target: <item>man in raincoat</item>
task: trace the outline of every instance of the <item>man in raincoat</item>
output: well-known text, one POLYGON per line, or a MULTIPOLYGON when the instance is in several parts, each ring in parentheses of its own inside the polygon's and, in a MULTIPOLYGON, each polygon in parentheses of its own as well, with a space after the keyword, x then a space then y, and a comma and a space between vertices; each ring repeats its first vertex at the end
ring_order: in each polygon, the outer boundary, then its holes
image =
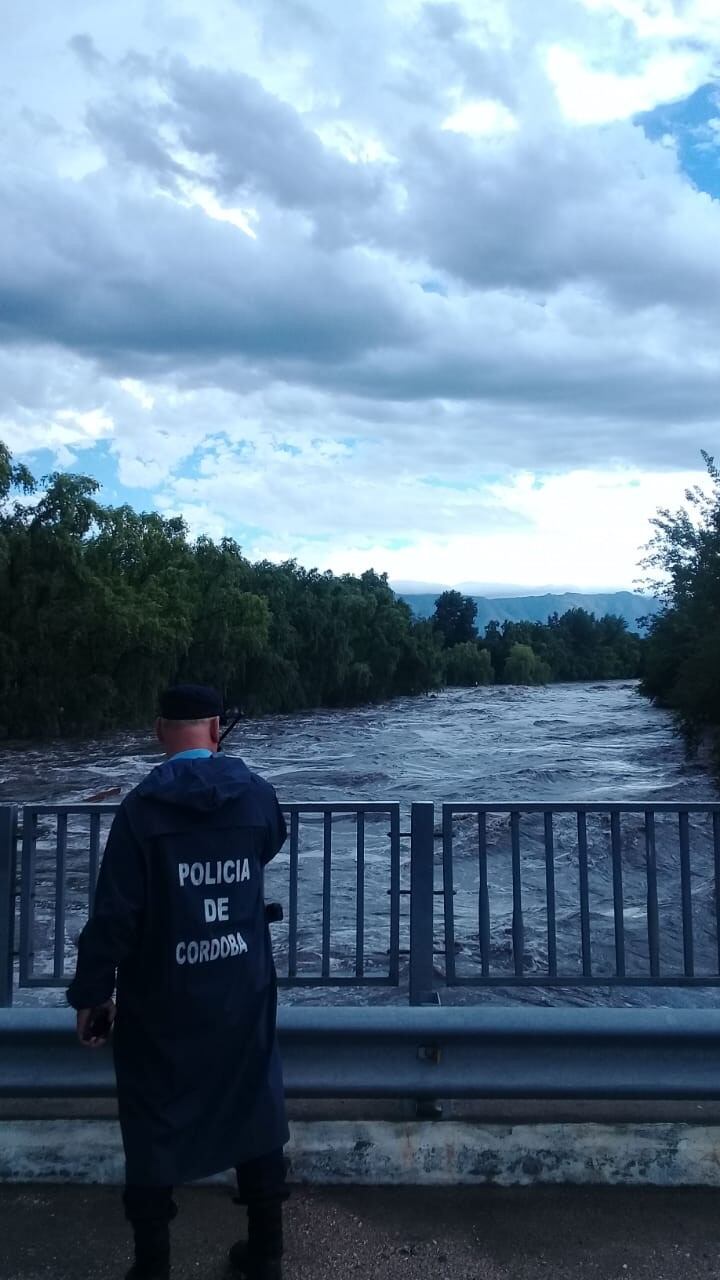
POLYGON ((168 690, 162 697, 157 732, 168 756, 124 800, 114 820, 104 854, 92 917, 80 936, 76 975, 67 996, 76 1011, 79 1038, 92 1048, 105 1043, 112 1023, 120 1121, 126 1158, 125 1211, 135 1233, 135 1261, 128 1280, 162 1280, 169 1276, 169 1224, 177 1211, 172 1199, 172 1186, 236 1167, 240 1200, 248 1209, 248 1240, 233 1247, 230 1261, 250 1280, 281 1280, 282 1204, 286 1196, 283 1147, 288 1137, 280 1064, 276 1045, 276 978, 264 902, 263 869, 283 845, 287 831, 273 788, 236 758, 219 753, 220 695, 204 686, 183 685, 168 690))

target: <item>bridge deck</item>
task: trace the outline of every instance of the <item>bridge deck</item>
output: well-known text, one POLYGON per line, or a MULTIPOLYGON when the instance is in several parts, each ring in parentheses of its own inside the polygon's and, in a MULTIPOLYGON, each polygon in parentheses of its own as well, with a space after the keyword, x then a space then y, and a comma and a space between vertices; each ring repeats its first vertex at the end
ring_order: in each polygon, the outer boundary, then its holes
MULTIPOLYGON (((705 1280, 717 1276, 720 1241, 720 1195, 717 1191, 566 1187, 521 1189, 329 1188, 296 1191, 287 1211, 287 1280, 335 1280, 339 1276, 369 1280, 549 1280, 705 1280)), ((4 1280, 109 1280, 123 1274, 128 1254, 128 1237, 115 1189, 63 1186, 5 1187, 0 1187, 0 1233, 4 1280)), ((182 1213, 174 1227, 174 1280, 224 1276, 224 1253, 243 1217, 224 1192, 213 1188, 183 1190, 178 1197, 182 1213)))

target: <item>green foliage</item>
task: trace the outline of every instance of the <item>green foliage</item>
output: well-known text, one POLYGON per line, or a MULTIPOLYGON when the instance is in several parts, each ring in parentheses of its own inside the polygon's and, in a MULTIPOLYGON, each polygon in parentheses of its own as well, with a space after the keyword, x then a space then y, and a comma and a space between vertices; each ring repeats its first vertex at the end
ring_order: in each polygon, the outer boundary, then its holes
POLYGON ((481 643, 491 656, 496 681, 500 683, 544 683, 548 681, 563 682, 633 678, 639 675, 643 641, 629 630, 624 619, 608 615, 599 619, 581 609, 573 609, 560 616, 553 613, 546 624, 530 622, 489 623, 481 643), (509 668, 510 656, 518 646, 533 653, 541 665, 530 679, 518 679, 518 672, 523 672, 527 666, 526 658, 521 662, 516 656, 509 668))
POLYGON ((477 614, 477 606, 473 599, 454 590, 449 590, 442 593, 435 602, 435 610, 431 621, 433 626, 442 639, 443 644, 447 648, 474 641, 477 637, 475 622, 477 614))
POLYGON ((550 667, 543 660, 538 657, 529 644, 513 643, 505 663, 505 683, 520 685, 540 685, 548 683, 551 677, 550 667))
POLYGON ((467 641, 445 651, 444 658, 445 683, 450 686, 467 687, 491 684, 494 678, 492 663, 489 650, 480 648, 476 642, 467 641))
POLYGON ((85 476, 53 474, 37 484, 26 469, 14 465, 8 450, 0 443, 0 729, 13 737, 88 731, 146 722, 154 713, 159 689, 178 678, 216 683, 228 701, 255 714, 321 705, 338 706, 438 688, 442 679, 442 642, 429 623, 414 623, 408 606, 396 599, 385 577, 371 571, 357 577, 307 571, 295 564, 250 563, 232 539, 189 541, 184 521, 99 503, 97 482, 85 476))
POLYGON ((648 545, 646 568, 655 576, 651 586, 664 602, 663 611, 651 620, 643 668, 642 691, 659 704, 672 709, 692 746, 708 734, 718 748, 720 742, 720 473, 712 457, 702 454, 711 484, 707 495, 698 486, 686 492, 686 505, 674 513, 661 508, 652 522, 655 531, 648 545))

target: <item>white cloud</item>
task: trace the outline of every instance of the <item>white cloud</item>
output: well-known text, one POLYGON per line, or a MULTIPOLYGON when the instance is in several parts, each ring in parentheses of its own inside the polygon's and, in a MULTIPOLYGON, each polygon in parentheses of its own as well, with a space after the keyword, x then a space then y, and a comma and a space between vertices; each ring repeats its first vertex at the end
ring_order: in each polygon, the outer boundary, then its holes
POLYGON ((712 59, 708 54, 682 50, 659 54, 648 59, 639 71, 631 74, 624 74, 604 68, 598 69, 589 64, 576 50, 553 44, 547 51, 547 67, 549 75, 555 86, 560 104, 567 118, 583 125, 626 119, 637 113, 653 109, 660 103, 685 97, 697 88, 710 74, 712 59))
POLYGON ((585 7, 594 12, 615 14, 632 23, 641 38, 658 38, 675 39, 684 37, 705 38, 717 38, 720 31, 720 20, 716 0, 660 0, 581 0, 585 7))
POLYGON ((120 378, 118 386, 140 404, 144 409, 149 410, 153 409, 155 402, 155 398, 144 386, 139 380, 131 378, 120 378))
POLYGON ((252 225, 253 218, 257 219, 257 211, 247 209, 224 207, 210 190, 199 185, 189 184, 183 184, 190 205, 195 205, 200 208, 210 217, 218 221, 225 222, 236 227, 251 239, 257 239, 257 234, 252 225))
POLYGON ((444 130, 476 136, 500 136, 518 129, 518 121, 504 104, 488 99, 463 103, 441 123, 444 130))
POLYGON ((112 418, 99 407, 85 412, 68 409, 58 410, 57 419, 70 430, 77 431, 79 439, 87 439, 96 441, 111 434, 114 428, 114 423, 112 418))
MULTIPOLYGON (((703 481, 698 472, 651 474, 627 471, 581 471, 547 478, 524 473, 509 482, 491 486, 485 497, 496 503, 498 513, 513 513, 523 518, 518 529, 506 529, 489 515, 481 532, 448 534, 444 537, 424 537, 410 547, 389 548, 378 542, 360 546, 345 545, 320 558, 318 567, 359 573, 368 563, 387 570, 392 580, 416 579, 450 584, 465 581, 514 581, 537 589, 550 582, 579 583, 589 589, 632 588, 641 578, 639 563, 651 532, 649 522, 659 505, 677 506, 687 486, 703 481)), ((303 550, 312 558, 311 545, 303 550)))

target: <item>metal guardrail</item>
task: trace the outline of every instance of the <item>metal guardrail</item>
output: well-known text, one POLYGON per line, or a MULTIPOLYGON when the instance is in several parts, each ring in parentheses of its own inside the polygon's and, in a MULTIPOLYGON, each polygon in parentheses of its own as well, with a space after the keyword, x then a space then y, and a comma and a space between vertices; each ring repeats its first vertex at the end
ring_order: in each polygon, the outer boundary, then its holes
MULTIPOLYGON (((720 803, 692 804, 561 803, 443 804, 439 828, 433 803, 413 803, 406 832, 399 803, 330 803, 286 804, 290 840, 267 871, 266 898, 282 900, 286 921, 273 929, 280 984, 293 987, 387 987, 407 991, 412 1006, 436 1001, 442 987, 720 986, 720 803)), ((116 805, 0 806, 0 1005, 12 1005, 16 989, 64 987, 72 975, 75 941, 91 904, 105 832, 116 805)))
MULTIPOLYGON (((282 1008, 279 1013, 279 1036, 287 1095, 302 1098, 468 1099, 705 1100, 720 1099, 720 1010, 667 1010, 508 1008, 389 1008, 282 1008)), ((116 1092, 111 1053, 80 1051, 69 1010, 0 1010, 0 1097, 109 1097, 116 1092)))

